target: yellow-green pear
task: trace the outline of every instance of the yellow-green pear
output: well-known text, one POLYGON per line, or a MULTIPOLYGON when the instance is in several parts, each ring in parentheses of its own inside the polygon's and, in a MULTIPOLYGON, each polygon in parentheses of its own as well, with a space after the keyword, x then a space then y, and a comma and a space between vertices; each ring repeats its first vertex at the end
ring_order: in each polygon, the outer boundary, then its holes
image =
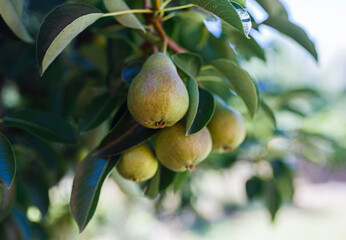
POLYGON ((168 56, 162 53, 154 53, 145 62, 140 72, 131 83, 129 88, 127 100, 129 110, 132 116, 142 125, 149 128, 157 128, 170 127, 180 120, 184 116, 188 109, 189 105, 189 98, 187 90, 183 82, 180 78, 178 74, 175 66, 168 56))
POLYGON ((220 153, 225 152, 229 152, 237 148, 244 140, 246 136, 246 129, 245 122, 241 114, 219 99, 218 99, 214 115, 208 125, 212 138, 213 142, 213 152, 218 152, 220 153))
POLYGON ((135 182, 141 182, 152 178, 155 174, 158 168, 158 162, 149 146, 146 144, 142 144, 135 147, 123 153, 122 154, 119 161, 117 165, 117 169, 121 176, 127 179, 131 180, 135 182))
POLYGON ((187 136, 185 134, 185 122, 180 122, 169 128, 162 129, 159 133, 156 139, 155 146, 156 155, 160 162, 166 167, 174 171, 178 171, 179 172, 187 170, 193 170, 197 164, 204 160, 208 156, 211 151, 212 147, 212 140, 209 131, 205 126, 200 132, 187 136))

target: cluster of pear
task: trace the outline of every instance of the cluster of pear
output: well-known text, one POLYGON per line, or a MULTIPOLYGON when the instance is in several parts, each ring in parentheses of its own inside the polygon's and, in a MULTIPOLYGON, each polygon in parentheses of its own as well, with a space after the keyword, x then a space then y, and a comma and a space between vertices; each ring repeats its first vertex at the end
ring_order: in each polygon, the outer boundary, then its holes
POLYGON ((162 53, 154 53, 145 62, 140 72, 134 79, 130 85, 128 95, 128 108, 132 116, 142 125, 148 128, 162 128, 159 132, 155 141, 155 155, 147 143, 144 143, 129 150, 123 153, 117 166, 117 169, 124 178, 139 182, 147 180, 154 176, 158 168, 158 162, 156 158, 166 167, 171 170, 179 172, 194 169, 196 165, 202 161, 209 155, 212 150, 216 152, 228 152, 238 147, 244 140, 246 133, 245 123, 241 115, 235 111, 226 104, 218 100, 214 115, 208 126, 197 133, 189 135, 185 135, 185 123, 182 119, 188 110, 189 106, 189 95, 184 83, 179 76, 175 66, 168 56, 162 53))

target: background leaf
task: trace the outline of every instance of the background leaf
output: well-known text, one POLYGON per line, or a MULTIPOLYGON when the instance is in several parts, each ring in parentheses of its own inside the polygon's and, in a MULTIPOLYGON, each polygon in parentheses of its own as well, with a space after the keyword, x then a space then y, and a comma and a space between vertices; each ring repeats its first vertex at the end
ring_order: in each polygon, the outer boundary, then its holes
POLYGON ((102 141, 97 149, 94 154, 96 156, 114 156, 119 154, 143 142, 149 138, 158 131, 155 129, 146 128, 138 123, 131 115, 127 109, 122 117, 119 121, 110 132, 102 141))
POLYGON ((272 124, 273 124, 274 128, 278 127, 277 126, 276 118, 273 111, 267 104, 267 103, 262 100, 261 101, 261 108, 266 115, 269 119, 272 124))
POLYGON ((246 72, 230 60, 220 59, 212 62, 212 64, 218 72, 228 79, 231 87, 244 101, 248 109, 251 116, 253 117, 258 107, 258 100, 259 98, 258 93, 257 86, 246 72))
POLYGON ((226 22, 234 27, 241 32, 248 36, 251 29, 251 20, 249 15, 244 8, 237 3, 227 0, 191 0, 191 4, 192 3, 214 14, 219 17, 226 22))
POLYGON ((8 189, 10 188, 15 176, 16 170, 16 161, 13 149, 10 142, 9 141, 4 135, 0 133, 0 185, 8 189))
POLYGON ((188 178, 190 173, 189 171, 185 171, 183 172, 178 172, 175 176, 173 184, 173 188, 175 193, 178 192, 185 182, 188 178))
POLYGON ((184 53, 179 53, 172 56, 172 58, 176 66, 180 69, 191 78, 197 77, 198 74, 200 70, 202 63, 202 58, 197 54, 186 52, 184 53))
POLYGON ((212 117, 214 113, 215 107, 215 100, 212 94, 210 93, 206 90, 202 88, 199 88, 199 102, 196 116, 193 123, 188 132, 187 135, 190 135, 198 132, 201 130, 208 124, 212 117))
POLYGON ((117 162, 119 158, 109 160, 88 156, 79 164, 73 184, 70 204, 71 212, 73 216, 79 227, 81 233, 91 219, 96 209, 102 185, 105 179, 111 171, 117 162))
MULTIPOLYGON (((124 26, 127 27, 142 30, 143 32, 147 32, 143 26, 136 16, 133 14, 125 14, 127 15, 114 16, 115 19, 124 26)), ((105 6, 109 12, 116 12, 120 11, 129 10, 129 8, 126 3, 122 0, 104 0, 103 2, 105 6)))
POLYGON ((306 33, 303 29, 289 21, 288 19, 280 17, 274 16, 270 16, 268 19, 263 22, 263 24, 267 25, 290 37, 294 40, 309 52, 315 59, 316 60, 318 60, 318 55, 313 42, 311 41, 306 33))
POLYGON ((145 192, 145 195, 150 198, 153 199, 158 195, 160 186, 160 185, 161 167, 162 166, 160 166, 157 171, 153 178, 149 180, 149 183, 147 188, 145 192))
POLYGON ((270 16, 278 16, 288 18, 288 14, 282 3, 278 0, 256 0, 270 16))
POLYGON ((13 32, 18 38, 25 42, 31 43, 34 42, 34 41, 27 31, 20 18, 21 17, 19 14, 20 9, 20 5, 13 5, 10 0, 1 0, 0 3, 0 14, 3 19, 7 25, 13 32))
POLYGON ((75 130, 71 124, 65 120, 59 117, 48 112, 32 109, 27 109, 11 113, 6 115, 3 122, 4 126, 9 126, 21 128, 45 140, 54 142, 63 143, 67 143, 72 144, 77 142, 77 138, 75 130))
POLYGON ((82 4, 63 4, 53 9, 48 15, 43 22, 38 33, 37 40, 37 55, 40 73, 42 75, 51 63, 76 36, 86 28, 104 15, 98 9, 82 4))
POLYGON ((195 79, 194 78, 190 78, 187 83, 187 88, 189 95, 189 107, 188 111, 186 115, 186 123, 185 134, 188 134, 197 114, 199 103, 199 92, 198 85, 195 79))

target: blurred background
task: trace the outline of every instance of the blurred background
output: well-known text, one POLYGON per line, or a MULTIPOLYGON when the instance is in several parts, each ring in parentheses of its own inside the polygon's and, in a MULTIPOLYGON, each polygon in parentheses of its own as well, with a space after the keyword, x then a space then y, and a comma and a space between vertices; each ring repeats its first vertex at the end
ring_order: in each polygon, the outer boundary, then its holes
MULTIPOLYGON (((114 170, 103 186, 95 215, 83 233, 79 234, 78 229, 70 214, 69 204, 75 169, 71 168, 60 181, 49 189, 50 206, 47 215, 42 217, 40 209, 31 205, 25 213, 31 222, 41 222, 43 218, 53 240, 75 239, 80 240, 136 240, 162 240, 179 239, 183 240, 224 239, 240 240, 247 239, 284 240, 288 239, 303 240, 346 239, 346 229, 344 225, 346 214, 346 33, 343 26, 346 4, 345 0, 282 0, 292 21, 304 29, 315 43, 319 58, 318 62, 294 41, 269 27, 260 25, 259 32, 252 30, 252 35, 265 50, 266 62, 256 58, 240 60, 239 64, 256 80, 263 95, 275 113, 277 124, 277 131, 273 128, 272 123, 260 113, 252 120, 246 116, 244 105, 234 98, 231 104, 244 114, 247 120, 248 138, 240 150, 224 157, 213 154, 195 170, 180 191, 169 190, 153 201, 144 197, 140 186, 122 178, 114 170), (277 186, 273 187, 270 180, 274 175, 277 186)), ((9 109, 22 105, 16 84, 10 82, 3 87, 1 98, 3 104, 9 109)), ((246 0, 247 8, 257 22, 261 22, 268 17, 255 0, 246 0)))
MULTIPOLYGON (((303 240, 346 239, 346 230, 344 223, 346 212, 346 157, 344 149, 346 148, 346 31, 342 26, 346 5, 344 0, 319 0, 287 0, 282 2, 288 10, 292 21, 306 30, 310 38, 315 42, 319 58, 318 63, 304 50, 293 41, 268 27, 261 26, 259 35, 254 31, 253 36, 265 48, 267 62, 255 58, 240 63, 260 84, 270 97, 270 92, 292 89, 289 102, 285 103, 286 107, 275 112, 279 129, 292 133, 297 139, 270 136, 273 132, 268 120, 260 118, 248 122, 249 136, 253 135, 269 143, 265 147, 281 156, 286 164, 295 170, 293 178, 294 190, 292 203, 284 202, 273 223, 265 203, 260 200, 248 201, 245 185, 249 177, 253 176, 254 168, 250 160, 264 152, 260 146, 246 149, 238 158, 231 168, 223 169, 197 168, 190 180, 190 186, 177 193, 170 191, 162 197, 159 202, 146 199, 136 185, 121 179, 116 173, 104 184, 96 214, 86 230, 79 236, 76 225, 69 216, 68 207, 73 177, 72 172, 50 191, 52 206, 49 213, 53 225, 64 213, 68 221, 60 222, 62 228, 56 228, 55 239, 91 239, 96 240, 133 239, 187 239, 191 240, 204 239, 230 239, 235 240, 252 239, 281 240, 290 239, 303 240), (119 180, 127 190, 127 195, 118 186, 119 180), (300 137, 300 132, 309 133, 300 137)), ((247 0, 247 7, 256 20, 261 21, 267 17, 254 0, 247 0)), ((265 175, 268 167, 264 164, 256 169, 265 175)), ((39 212, 33 208, 28 217, 36 218, 39 212)), ((270 101, 279 108, 281 103, 274 97, 270 101)))

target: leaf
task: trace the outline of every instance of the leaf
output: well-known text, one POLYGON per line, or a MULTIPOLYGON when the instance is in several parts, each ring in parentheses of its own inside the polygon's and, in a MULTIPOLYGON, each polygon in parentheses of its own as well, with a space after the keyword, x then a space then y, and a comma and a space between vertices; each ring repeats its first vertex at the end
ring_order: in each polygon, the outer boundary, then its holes
POLYGON ((31 43, 35 42, 34 41, 27 31, 21 20, 19 15, 18 14, 20 10, 17 5, 13 5, 10 0, 1 0, 0 3, 0 14, 4 21, 7 25, 13 32, 18 38, 25 42, 31 43))
POLYGON ((16 230, 16 234, 18 234, 18 238, 14 238, 16 239, 27 240, 32 240, 32 234, 30 226, 30 223, 27 217, 25 212, 20 209, 16 207, 13 207, 11 211, 11 220, 12 220, 16 230))
POLYGON ((191 4, 192 3, 214 14, 226 22, 234 27, 239 31, 245 34, 247 38, 251 29, 251 20, 249 15, 243 7, 237 3, 227 0, 191 0, 191 4))
POLYGON ((273 221, 274 221, 278 210, 279 210, 281 203, 281 197, 274 180, 268 180, 264 185, 264 192, 265 200, 266 204, 271 216, 272 220, 273 221))
POLYGON ((227 103, 229 104, 234 96, 234 95, 232 92, 229 88, 228 84, 222 81, 206 81, 202 80, 204 81, 200 81, 201 86, 209 91, 214 94, 215 94, 221 98, 227 103))
POLYGON ((246 105, 248 109, 251 116, 253 117, 258 108, 259 100, 258 92, 256 84, 254 82, 246 72, 230 60, 223 59, 219 59, 212 62, 212 64, 218 72, 228 79, 230 85, 233 90, 242 98, 246 105))
POLYGON ((150 179, 149 184, 145 192, 145 195, 150 198, 153 199, 157 196, 159 192, 160 182, 160 177, 161 167, 159 167, 156 173, 152 179, 150 179))
POLYGON ((5 116, 3 123, 6 126, 16 127, 21 128, 43 139, 48 141, 60 143, 73 144, 77 142, 77 138, 75 130, 71 124, 62 118, 60 117, 44 111, 32 109, 26 109, 11 113, 5 116))
POLYGON ((166 190, 173 182, 175 178, 176 172, 170 170, 162 165, 161 166, 160 182, 159 191, 161 192, 166 190))
POLYGON ((7 189, 10 189, 14 179, 16 171, 16 160, 12 146, 8 139, 2 134, 0 132, 0 184, 7 189))
POLYGON ((215 100, 212 94, 210 93, 206 90, 202 88, 199 88, 199 101, 197 113, 192 125, 189 130, 187 134, 188 135, 194 134, 200 131, 201 130, 208 124, 212 117, 214 113, 215 107, 215 100))
POLYGON ((317 62, 318 59, 318 55, 313 42, 311 41, 306 33, 303 29, 289 21, 288 19, 280 17, 274 16, 270 16, 268 19, 263 22, 263 24, 267 25, 290 37, 294 40, 304 48, 314 57, 317 62))
POLYGON ((261 101, 261 108, 266 115, 269 119, 272 124, 273 124, 274 128, 278 127, 277 126, 277 124, 275 116, 273 111, 267 104, 267 103, 262 100, 261 101))
POLYGON ((247 180, 245 187, 246 187, 246 192, 247 196, 250 201, 257 197, 262 193, 263 189, 262 180, 256 176, 253 177, 247 180))
POLYGON ((83 4, 70 4, 63 4, 53 9, 46 17, 41 25, 37 38, 37 56, 40 74, 42 75, 53 61, 74 38, 81 32, 104 15, 100 10, 83 4))
POLYGON ((120 98, 116 97, 110 97, 108 93, 97 96, 91 102, 86 108, 84 112, 81 117, 80 130, 81 131, 88 131, 98 126, 108 118, 111 114, 119 109, 123 102, 120 98))
MULTIPOLYGON (((121 15, 113 17, 121 24, 126 27, 142 30, 143 32, 147 32, 143 26, 136 16, 133 14, 127 14, 125 15, 121 15)), ((116 12, 120 11, 129 10, 129 8, 126 3, 122 0, 103 0, 103 2, 106 8, 109 12, 116 12)))
POLYGON ((173 188, 175 193, 179 191, 177 190, 180 190, 183 185, 188 178, 190 173, 189 171, 184 171, 186 172, 179 172, 175 175, 174 182, 174 186, 173 188))
POLYGON ((187 88, 189 96, 189 108, 186 117, 186 123, 185 134, 188 135, 190 128, 191 128, 197 114, 199 102, 199 94, 198 85, 195 79, 194 78, 190 78, 187 83, 187 88))
POLYGON ((104 138, 99 146, 93 155, 96 156, 114 156, 119 154, 143 142, 149 138, 158 131, 155 129, 146 128, 138 123, 131 115, 127 109, 124 114, 117 124, 113 127, 109 134, 104 138))
POLYGON ((71 212, 73 217, 77 223, 79 227, 80 233, 84 230, 86 226, 93 216, 97 206, 102 185, 105 179, 111 171, 117 162, 118 158, 110 160, 107 160, 100 158, 88 156, 79 164, 73 184, 70 205, 71 212))
POLYGON ((200 70, 202 64, 202 60, 201 57, 197 54, 186 52, 184 53, 179 53, 172 56, 172 58, 176 66, 180 69, 191 78, 196 78, 200 70))
POLYGON ((16 190, 14 186, 13 186, 9 189, 0 188, 0 223, 7 216, 10 211, 15 199, 15 194, 16 190))
POLYGON ((270 16, 278 16, 288 18, 288 14, 285 8, 282 3, 278 0, 256 0, 270 16))

